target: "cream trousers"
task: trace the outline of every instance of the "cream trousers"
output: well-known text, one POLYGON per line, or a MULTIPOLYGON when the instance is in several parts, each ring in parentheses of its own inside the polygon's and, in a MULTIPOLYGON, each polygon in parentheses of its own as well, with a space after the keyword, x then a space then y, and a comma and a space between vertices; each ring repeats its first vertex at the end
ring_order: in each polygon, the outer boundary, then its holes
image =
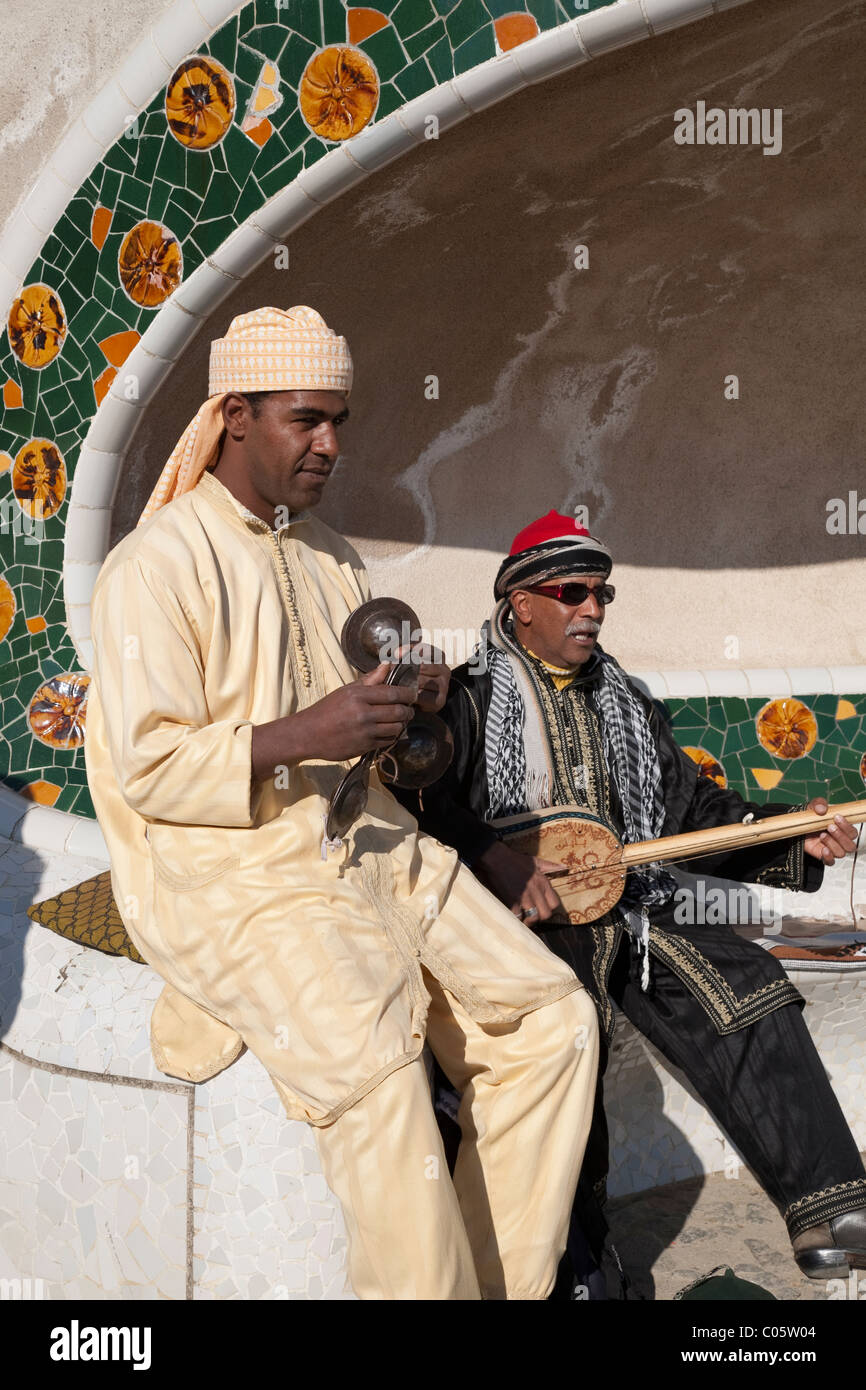
POLYGON ((565 1245, 572 1202, 590 1126, 598 1058, 597 1011, 583 988, 505 1025, 479 1025, 425 969, 425 984, 431 995, 427 1041, 449 1079, 462 1094, 459 1116, 462 1138, 452 1183, 434 1113, 425 1066, 421 1057, 394 1072, 329 1126, 314 1128, 325 1177, 342 1206, 349 1235, 349 1271, 353 1290, 360 1299, 410 1300, 545 1299, 551 1290, 565 1245))

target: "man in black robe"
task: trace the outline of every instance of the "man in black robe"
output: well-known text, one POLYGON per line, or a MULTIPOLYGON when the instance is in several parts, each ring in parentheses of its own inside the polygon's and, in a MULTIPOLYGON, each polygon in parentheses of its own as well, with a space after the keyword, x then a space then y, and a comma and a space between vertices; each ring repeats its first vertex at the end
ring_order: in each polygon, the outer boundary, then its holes
MULTIPOLYGON (((493 821, 530 810, 565 805, 584 807, 627 843, 767 817, 804 807, 751 803, 712 780, 680 749, 656 707, 597 643, 606 605, 613 597, 610 553, 571 518, 552 512, 519 533, 496 578, 497 605, 476 659, 455 670, 444 714, 456 744, 452 765, 440 781, 420 794, 403 794, 427 832, 454 847, 488 887, 568 962, 595 999, 608 1049, 613 1030, 612 1001, 689 1080, 783 1214, 799 1267, 812 1278, 844 1277, 850 1267, 866 1268, 866 1171, 801 1014, 804 1001, 777 959, 724 924, 695 923, 673 878, 659 863, 630 873, 618 906, 587 926, 568 925, 547 863, 509 848, 493 821)), ((816 891, 825 865, 854 850, 855 830, 839 817, 821 834, 705 857, 684 869, 793 890, 816 891)), ((607 1049, 603 1047, 596 1112, 579 1191, 582 1225, 591 1233, 593 1200, 603 1202, 609 1153, 601 1084, 607 1049)), ((605 1223, 595 1220, 594 1254, 605 1223)), ((809 806, 823 815, 827 804, 818 798, 809 806)))

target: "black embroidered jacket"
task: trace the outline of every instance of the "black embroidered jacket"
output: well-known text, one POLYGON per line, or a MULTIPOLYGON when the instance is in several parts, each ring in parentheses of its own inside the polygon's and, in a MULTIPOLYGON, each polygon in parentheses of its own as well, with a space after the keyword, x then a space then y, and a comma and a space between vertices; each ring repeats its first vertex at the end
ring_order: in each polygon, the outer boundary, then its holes
MULTIPOLYGON (((443 716, 454 735, 454 760, 439 782, 421 792, 396 792, 427 833, 455 848, 470 867, 494 842, 498 834, 485 818, 489 803, 484 734, 492 684, 488 671, 468 662, 454 671, 443 716)), ((801 998, 793 985, 777 970, 762 984, 761 953, 726 929, 685 929, 677 923, 671 903, 651 910, 650 951, 677 973, 723 1033, 735 1031, 773 1008, 801 998), (742 945, 752 966, 741 965, 742 945)), ((607 820, 619 836, 624 833, 616 784, 605 763, 599 719, 593 698, 593 687, 601 675, 601 663, 595 653, 569 685, 559 692, 544 666, 525 652, 520 654, 536 686, 544 710, 556 783, 552 803, 584 805, 607 820)), ((675 742, 663 709, 630 682, 645 711, 659 757, 665 814, 663 836, 739 822, 751 811, 756 820, 800 808, 778 803, 757 804, 707 778, 675 742)), ((802 838, 710 856, 680 866, 695 873, 809 892, 821 886, 824 866, 804 854, 802 838)), ((567 927, 544 933, 550 948, 565 956, 596 998, 607 1034, 612 1032, 612 1010, 607 995, 607 978, 623 932, 622 916, 615 909, 588 927, 567 927)))

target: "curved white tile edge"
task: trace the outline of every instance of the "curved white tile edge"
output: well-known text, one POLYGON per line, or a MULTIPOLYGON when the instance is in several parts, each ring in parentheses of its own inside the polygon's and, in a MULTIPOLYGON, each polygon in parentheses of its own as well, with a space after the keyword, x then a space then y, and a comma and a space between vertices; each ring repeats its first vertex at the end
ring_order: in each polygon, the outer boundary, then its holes
POLYGON ((38 805, 8 788, 0 784, 0 835, 9 840, 31 848, 62 854, 67 854, 93 861, 97 870, 104 870, 110 862, 105 841, 98 823, 89 818, 38 805))
POLYGON ((629 673, 654 699, 676 699, 729 697, 778 699, 792 696, 806 697, 823 694, 849 695, 866 692, 866 665, 820 668, 778 668, 768 669, 732 668, 721 670, 705 670, 657 671, 635 670, 629 673))

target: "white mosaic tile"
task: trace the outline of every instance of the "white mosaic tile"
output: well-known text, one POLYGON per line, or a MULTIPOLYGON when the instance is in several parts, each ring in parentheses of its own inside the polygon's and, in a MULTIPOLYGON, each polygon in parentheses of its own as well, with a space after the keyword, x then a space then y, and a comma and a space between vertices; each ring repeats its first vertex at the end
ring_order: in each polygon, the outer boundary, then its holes
POLYGON ((195 1116, 195 1297, 293 1300, 354 1298, 347 1286, 345 1263, 346 1235, 341 1211, 322 1175, 312 1131, 307 1125, 287 1120, 269 1079, 258 1061, 248 1053, 218 1077, 198 1089, 195 1116))
POLYGON ((0 1246, 3 1263, 17 1277, 43 1280, 45 1298, 61 1300, 98 1299, 184 1298, 186 1287, 186 1161, 187 1095, 124 1087, 40 1071, 5 1052, 0 1054, 0 1075, 4 1083, 0 1105, 0 1246), (148 1173, 149 1164, 160 1155, 166 1166, 157 1183, 148 1173), (144 1116, 145 1124, 132 1131, 131 1116, 144 1116), (68 1121, 62 1115, 68 1107, 75 1113, 68 1121))
POLYGON ((11 1047, 41 1061, 74 1068, 153 1080, 165 1080, 151 1058, 148 1028, 151 1009, 162 988, 162 981, 150 968, 70 942, 27 918, 26 909, 31 903, 51 897, 101 870, 91 862, 0 841, 0 892, 12 895, 0 899, 0 1027, 4 1041, 11 1047))
MULTIPOLYGON (((722 1172, 732 1151, 723 1134, 683 1076, 620 1013, 605 1081, 605 1097, 611 1140, 611 1163, 608 1191, 612 1198, 707 1172, 722 1172)), ((859 1149, 866 1149, 866 1097, 862 1083, 862 1061, 866 1045, 866 972, 854 975, 822 974, 791 971, 791 977, 806 1000, 806 1021, 859 1149)))

